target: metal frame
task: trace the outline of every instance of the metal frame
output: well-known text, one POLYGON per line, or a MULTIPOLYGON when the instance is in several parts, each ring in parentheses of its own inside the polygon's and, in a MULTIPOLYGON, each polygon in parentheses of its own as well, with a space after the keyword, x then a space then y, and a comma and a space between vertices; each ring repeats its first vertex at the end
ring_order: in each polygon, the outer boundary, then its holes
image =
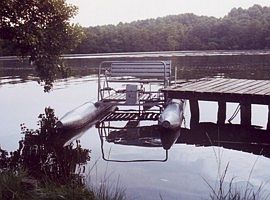
POLYGON ((102 89, 101 82, 102 70, 105 70, 104 72, 105 78, 105 83, 107 87, 107 89, 109 88, 108 83, 106 71, 106 68, 104 68, 105 63, 106 64, 110 64, 111 65, 114 63, 119 63, 123 64, 128 63, 143 65, 158 64, 162 64, 164 67, 164 72, 163 81, 153 80, 149 79, 139 80, 130 79, 124 80, 119 80, 119 82, 129 82, 144 83, 159 82, 163 82, 164 86, 166 86, 170 85, 171 79, 171 66, 169 72, 169 77, 165 74, 167 74, 166 68, 167 70, 167 63, 164 61, 123 61, 104 61, 99 64, 98 80, 98 99, 99 101, 103 99, 102 89))
MULTIPOLYGON (((142 159, 126 160, 122 160, 110 159, 109 156, 106 156, 104 150, 104 138, 106 142, 107 140, 108 134, 110 132, 110 129, 122 129, 124 128, 119 128, 115 127, 107 126, 104 125, 104 122, 102 122, 103 126, 102 124, 98 129, 99 137, 100 135, 101 147, 102 159, 109 162, 118 162, 122 163, 135 162, 166 162, 168 159, 168 150, 164 150, 165 152, 165 157, 162 159, 142 159), (106 128, 108 132, 107 134, 106 130, 106 128)), ((153 148, 155 147, 150 147, 153 148)))

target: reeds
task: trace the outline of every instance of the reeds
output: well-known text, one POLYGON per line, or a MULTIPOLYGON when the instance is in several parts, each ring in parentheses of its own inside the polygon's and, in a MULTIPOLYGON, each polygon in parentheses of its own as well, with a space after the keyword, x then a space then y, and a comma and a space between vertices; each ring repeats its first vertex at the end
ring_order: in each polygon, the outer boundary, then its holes
MULTIPOLYGON (((127 198, 126 193, 126 189, 120 185, 120 176, 119 174, 116 181, 112 181, 112 173, 109 173, 109 164, 107 161, 106 165, 105 170, 101 177, 99 177, 98 164, 99 160, 96 160, 93 164, 89 171, 88 175, 86 176, 86 180, 88 180, 90 186, 90 190, 94 192, 95 197, 99 200, 126 200, 127 198)), ((109 155, 110 157, 111 150, 110 148, 109 155)))
POLYGON ((225 169, 223 173, 218 181, 218 183, 217 187, 213 187, 207 180, 203 178, 203 179, 210 189, 210 194, 209 196, 211 200, 258 200, 269 199, 269 195, 270 194, 266 195, 263 190, 264 189, 264 185, 262 184, 258 187, 253 186, 249 181, 246 182, 245 187, 238 186, 235 182, 236 178, 234 178, 230 179, 229 183, 225 183, 225 178, 228 172, 228 170, 229 164, 227 164, 225 169))
MULTIPOLYGON (((214 146, 213 148, 214 154, 217 162, 218 168, 218 178, 216 183, 214 187, 203 177, 202 177, 204 181, 210 189, 209 199, 214 200, 265 200, 270 199, 270 194, 266 193, 264 189, 268 182, 264 183, 261 183, 259 187, 254 186, 250 182, 251 177, 259 158, 259 156, 258 156, 253 164, 248 176, 247 180, 246 180, 244 185, 240 186, 235 182, 237 178, 238 177, 234 177, 229 180, 230 181, 225 181, 229 168, 229 163, 227 163, 225 169, 221 172, 222 154, 220 151, 216 152, 214 146)), ((207 133, 206 134, 207 136, 211 144, 213 144, 212 143, 211 139, 207 133)), ((219 130, 218 133, 219 135, 219 130)))

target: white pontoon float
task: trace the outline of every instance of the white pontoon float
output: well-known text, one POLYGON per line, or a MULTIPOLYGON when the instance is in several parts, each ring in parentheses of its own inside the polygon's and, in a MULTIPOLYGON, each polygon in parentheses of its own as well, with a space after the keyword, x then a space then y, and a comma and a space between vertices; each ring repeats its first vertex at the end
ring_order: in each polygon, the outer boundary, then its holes
POLYGON ((111 103, 98 103, 100 102, 95 103, 89 102, 87 102, 82 105, 74 109, 67 113, 56 123, 56 127, 62 129, 70 130, 73 129, 79 129, 87 125, 88 124, 93 122, 107 114, 115 109, 115 106, 111 103))

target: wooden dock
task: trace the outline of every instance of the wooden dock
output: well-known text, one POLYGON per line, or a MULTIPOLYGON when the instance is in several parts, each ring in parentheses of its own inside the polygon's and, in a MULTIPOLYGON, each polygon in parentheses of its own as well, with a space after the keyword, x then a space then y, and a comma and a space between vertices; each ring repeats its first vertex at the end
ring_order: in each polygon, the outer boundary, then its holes
POLYGON ((221 124, 225 123, 226 115, 226 102, 235 102, 240 104, 241 112, 241 125, 251 125, 251 104, 257 104, 268 105, 268 121, 267 128, 270 129, 270 112, 269 108, 270 102, 270 80, 255 80, 239 79, 217 78, 204 78, 197 80, 184 82, 173 86, 167 87, 162 90, 166 98, 186 99, 190 101, 191 117, 191 125, 199 124, 199 109, 198 102, 199 100, 208 101, 217 101, 219 106, 218 111, 218 123, 221 124))

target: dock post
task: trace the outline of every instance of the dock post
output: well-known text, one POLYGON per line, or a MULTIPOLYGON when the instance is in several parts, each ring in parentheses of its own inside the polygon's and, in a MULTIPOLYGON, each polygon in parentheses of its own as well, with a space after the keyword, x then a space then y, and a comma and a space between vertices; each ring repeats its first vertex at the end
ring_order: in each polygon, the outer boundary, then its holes
POLYGON ((224 124, 225 124, 226 116, 226 101, 218 101, 218 107, 217 120, 217 124, 221 125, 224 124))
POLYGON ((195 127, 199 124, 199 114, 200 116, 199 108, 198 99, 191 99, 189 100, 190 106, 191 117, 190 122, 190 128, 195 127))
POLYGON ((247 102, 242 102, 240 103, 241 107, 240 105, 241 119, 241 125, 247 126, 251 126, 251 103, 247 102))
POLYGON ((268 105, 268 119, 267 126, 267 130, 270 131, 270 105, 268 105))

